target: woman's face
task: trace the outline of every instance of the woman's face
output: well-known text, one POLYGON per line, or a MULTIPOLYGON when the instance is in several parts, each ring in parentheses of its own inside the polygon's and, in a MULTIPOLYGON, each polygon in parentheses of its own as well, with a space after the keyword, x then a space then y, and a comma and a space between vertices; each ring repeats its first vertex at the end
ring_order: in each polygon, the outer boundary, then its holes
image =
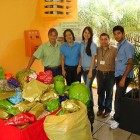
POLYGON ((72 32, 67 31, 65 35, 66 41, 69 43, 73 42, 73 37, 71 33, 72 32))
POLYGON ((84 40, 87 41, 88 41, 91 36, 91 33, 86 29, 83 34, 84 40))

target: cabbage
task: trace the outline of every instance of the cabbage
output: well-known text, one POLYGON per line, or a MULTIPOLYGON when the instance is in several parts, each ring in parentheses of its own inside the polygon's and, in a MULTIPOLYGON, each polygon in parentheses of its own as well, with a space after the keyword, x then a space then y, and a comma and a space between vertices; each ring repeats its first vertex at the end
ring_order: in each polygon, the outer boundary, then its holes
POLYGON ((87 105, 89 104, 90 98, 90 91, 88 87, 84 84, 77 82, 73 82, 75 83, 72 83, 69 89, 69 99, 76 99, 82 102, 87 105))

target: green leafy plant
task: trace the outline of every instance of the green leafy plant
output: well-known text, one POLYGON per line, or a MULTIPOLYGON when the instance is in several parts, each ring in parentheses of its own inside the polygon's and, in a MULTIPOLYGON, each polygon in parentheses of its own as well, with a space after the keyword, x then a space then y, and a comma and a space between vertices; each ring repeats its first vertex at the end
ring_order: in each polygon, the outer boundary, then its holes
POLYGON ((133 85, 134 91, 133 89, 134 93, 133 91, 131 97, 135 98, 138 97, 140 98, 140 45, 136 44, 138 43, 136 41, 134 47, 135 45, 135 52, 133 64, 134 74, 134 76, 131 83, 133 85), (136 95, 135 91, 139 91, 138 92, 139 95, 136 95))

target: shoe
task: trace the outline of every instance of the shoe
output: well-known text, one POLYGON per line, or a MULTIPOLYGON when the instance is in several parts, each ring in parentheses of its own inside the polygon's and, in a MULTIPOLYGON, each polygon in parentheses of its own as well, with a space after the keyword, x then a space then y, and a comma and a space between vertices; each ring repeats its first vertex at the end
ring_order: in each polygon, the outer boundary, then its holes
POLYGON ((111 116, 111 120, 114 120, 114 116, 111 116))
POLYGON ((103 115, 103 111, 101 110, 100 109, 97 113, 97 116, 99 116, 103 115))
POLYGON ((113 120, 110 125, 111 130, 112 129, 115 129, 119 127, 119 123, 114 120, 113 120))
POLYGON ((110 114, 110 112, 104 112, 102 116, 104 118, 108 117, 110 114))

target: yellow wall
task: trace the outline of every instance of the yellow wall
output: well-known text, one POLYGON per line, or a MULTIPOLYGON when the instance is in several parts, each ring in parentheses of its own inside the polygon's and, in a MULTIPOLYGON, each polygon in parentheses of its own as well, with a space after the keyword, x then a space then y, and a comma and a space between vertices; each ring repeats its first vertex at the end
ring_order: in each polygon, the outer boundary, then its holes
MULTIPOLYGON (((41 17, 39 12, 39 0, 12 0, 5 1, 7 0, 2 0, 0 4, 0 16, 1 20, 0 25, 0 64, 3 68, 5 73, 12 73, 14 74, 21 70, 25 68, 29 60, 29 57, 25 56, 24 35, 24 30, 35 29, 40 31, 41 38, 44 43, 47 39, 47 33, 49 28, 53 26, 58 24, 61 20, 60 19, 56 20, 49 20, 41 17)), ((35 61, 35 62, 31 68, 36 70, 37 72, 43 70, 43 68, 40 61, 35 61)))

